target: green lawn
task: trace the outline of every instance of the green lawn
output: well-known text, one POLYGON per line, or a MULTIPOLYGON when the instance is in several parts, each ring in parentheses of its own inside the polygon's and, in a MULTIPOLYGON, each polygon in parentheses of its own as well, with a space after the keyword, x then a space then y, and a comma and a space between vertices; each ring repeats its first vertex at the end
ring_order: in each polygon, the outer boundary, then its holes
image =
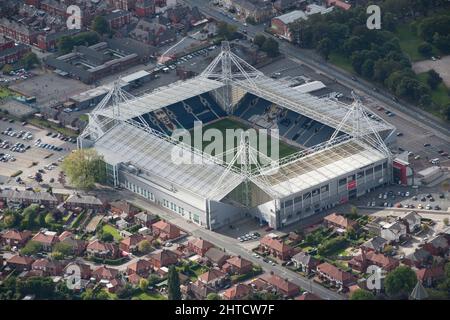
POLYGON ((168 299, 164 296, 160 294, 156 293, 150 293, 142 292, 144 293, 140 293, 134 296, 133 298, 137 298, 139 300, 166 300, 168 299))
POLYGON ((331 53, 329 56, 329 62, 333 64, 350 73, 354 73, 353 67, 352 67, 351 63, 350 58, 337 53, 331 53))
MULTIPOLYGON (((232 130, 241 129, 246 130, 251 128, 249 126, 239 121, 230 118, 226 118, 204 126, 203 129, 203 134, 209 129, 216 129, 223 133, 223 137, 224 143, 223 150, 226 150, 226 143, 227 145, 226 136, 226 130, 229 129, 234 129, 232 130)), ((299 149, 284 142, 279 139, 279 157, 280 159, 286 156, 294 153, 300 150, 299 149)), ((271 137, 267 137, 267 154, 265 155, 271 156, 271 137)), ((213 142, 207 141, 203 141, 202 146, 203 150, 213 142)), ((193 130, 191 130, 192 138, 194 140, 193 130)), ((237 139, 235 139, 234 144, 236 147, 237 143, 237 139)), ((211 153, 215 156, 215 151, 211 153)), ((194 141, 192 140, 192 145, 194 145, 194 141)), ((258 145, 259 148, 259 142, 258 145)))
MULTIPOLYGON (((406 24, 398 27, 395 33, 399 39, 400 46, 405 53, 409 55, 409 56, 412 61, 418 61, 426 59, 417 51, 418 47, 423 41, 416 33, 412 25, 413 24, 406 24)), ((432 49, 436 52, 436 47, 432 49)))
POLYGON ((14 93, 12 91, 5 87, 0 87, 0 99, 3 99, 14 95, 14 93))
POLYGON ((114 238, 117 241, 121 241, 123 239, 120 235, 118 230, 112 226, 108 224, 104 224, 102 228, 103 232, 107 232, 111 234, 114 238))

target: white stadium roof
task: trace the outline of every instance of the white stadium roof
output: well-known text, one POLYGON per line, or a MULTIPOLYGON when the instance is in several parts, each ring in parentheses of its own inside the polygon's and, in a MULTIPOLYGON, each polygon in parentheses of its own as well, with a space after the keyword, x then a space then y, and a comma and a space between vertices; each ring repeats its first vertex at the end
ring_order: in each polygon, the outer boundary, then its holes
POLYGON ((161 182, 160 187, 170 190, 172 185, 180 192, 190 193, 200 197, 219 201, 241 183, 244 179, 241 175, 237 174, 232 171, 227 171, 227 176, 223 183, 219 188, 220 192, 214 187, 216 183, 222 175, 226 171, 226 167, 216 164, 211 160, 207 158, 203 158, 203 164, 176 164, 171 161, 171 156, 174 149, 175 145, 168 141, 132 125, 127 123, 121 123, 113 128, 96 141, 95 147, 99 154, 103 155, 106 162, 111 164, 126 163, 130 163, 135 167, 142 170, 145 173, 141 176, 148 180, 161 182))
POLYGON ((179 81, 147 93, 132 100, 120 103, 118 107, 120 111, 119 115, 113 114, 113 108, 111 107, 103 109, 97 112, 97 114, 112 118, 124 120, 130 119, 170 105, 225 86, 222 82, 201 77, 197 77, 183 81, 179 81))

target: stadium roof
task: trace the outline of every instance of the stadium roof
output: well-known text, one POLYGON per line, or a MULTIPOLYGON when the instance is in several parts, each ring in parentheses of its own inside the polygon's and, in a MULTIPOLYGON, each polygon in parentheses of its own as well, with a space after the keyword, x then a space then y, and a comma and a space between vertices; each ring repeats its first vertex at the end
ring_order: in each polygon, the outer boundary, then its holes
MULTIPOLYGON (((138 175, 146 180, 157 181, 160 188, 164 188, 166 192, 175 189, 177 193, 184 193, 184 196, 193 199, 192 195, 205 199, 209 199, 219 201, 243 181, 244 177, 234 172, 219 164, 214 163, 210 158, 204 156, 202 164, 177 164, 170 160, 176 146, 168 140, 128 123, 124 122, 115 126, 98 140, 95 146, 97 151, 104 156, 105 161, 111 164, 129 163, 143 172, 138 175), (227 177, 220 186, 215 187, 216 183, 226 171, 227 177)), ((198 205, 201 209, 205 204, 198 201, 198 205)), ((194 155, 190 151, 184 150, 189 155, 194 155)))
POLYGON ((256 181, 264 182, 269 184, 271 189, 279 195, 286 196, 314 187, 348 173, 359 169, 378 161, 386 159, 386 156, 377 150, 354 139, 352 139, 321 150, 281 165, 275 173, 270 175, 271 170, 263 171, 267 175, 255 177, 256 181))
POLYGON ((119 115, 113 113, 113 108, 109 107, 98 111, 97 114, 113 118, 124 120, 130 119, 170 105, 219 88, 225 85, 221 82, 201 77, 197 77, 184 81, 179 81, 145 94, 134 99, 125 102, 121 102, 118 107, 120 111, 119 115))

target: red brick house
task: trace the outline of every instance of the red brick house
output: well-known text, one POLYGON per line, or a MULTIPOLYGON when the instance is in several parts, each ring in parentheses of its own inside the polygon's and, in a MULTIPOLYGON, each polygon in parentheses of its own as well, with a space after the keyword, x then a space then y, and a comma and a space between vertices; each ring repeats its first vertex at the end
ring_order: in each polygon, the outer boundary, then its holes
POLYGON ((281 240, 273 238, 269 236, 264 236, 260 241, 260 248, 275 257, 282 260, 286 260, 290 259, 293 254, 293 248, 288 245, 281 241, 281 240))
POLYGON ((306 292, 305 293, 295 298, 297 299, 294 300, 300 300, 304 301, 309 300, 313 301, 316 300, 323 300, 320 297, 312 293, 306 292))
POLYGON ((149 257, 149 261, 154 268, 160 269, 160 268, 165 266, 169 266, 178 262, 178 258, 177 254, 169 250, 164 249, 150 255, 149 257))
POLYGON ((0 34, 12 39, 18 42, 29 45, 37 43, 37 36, 43 32, 35 31, 26 25, 7 18, 0 18, 0 34))
POLYGON ((15 246, 18 248, 20 248, 24 246, 32 236, 32 235, 31 231, 23 231, 11 230, 7 230, 7 231, 0 235, 0 239, 3 246, 9 245, 11 247, 15 246))
POLYGON ((2 66, 6 64, 13 64, 17 62, 28 53, 31 52, 31 48, 28 46, 23 44, 19 44, 19 45, 4 49, 5 50, 0 50, 0 66, 2 66))
POLYGON ((120 242, 119 247, 122 252, 133 253, 137 251, 138 251, 138 245, 141 241, 145 240, 145 236, 138 234, 134 234, 124 239, 120 242))
POLYGON ((324 218, 324 224, 328 227, 342 229, 346 231, 347 231, 351 228, 355 230, 358 226, 358 223, 341 215, 334 213, 332 213, 324 218))
POLYGON ((431 255, 436 256, 441 256, 445 257, 449 253, 450 245, 450 238, 449 236, 441 235, 437 235, 424 244, 422 248, 429 252, 431 255))
POLYGON ((339 0, 328 0, 326 1, 327 7, 334 6, 341 9, 346 11, 350 9, 351 8, 351 4, 349 4, 343 1, 339 0))
POLYGON ((119 275, 119 271, 115 269, 106 267, 107 266, 102 266, 98 268, 92 273, 92 277, 94 277, 97 281, 104 280, 110 280, 117 279, 119 275))
POLYGON ((329 263, 325 262, 317 266, 316 270, 319 277, 322 281, 326 281, 337 288, 341 288, 345 290, 352 284, 356 283, 356 278, 350 273, 344 271, 334 266, 329 263))
POLYGON ((92 270, 90 266, 89 265, 77 262, 71 262, 73 263, 69 263, 64 269, 64 273, 67 275, 69 275, 73 274, 73 269, 77 267, 80 272, 80 278, 86 280, 91 278, 92 276, 92 270))
POLYGON ((124 214, 125 214, 130 218, 134 217, 139 211, 137 208, 132 205, 127 201, 123 200, 112 202, 110 204, 110 210, 114 215, 118 215, 120 216, 124 214))
POLYGON ((34 261, 34 259, 30 257, 18 255, 15 255, 10 258, 6 261, 6 265, 13 269, 17 270, 18 271, 26 271, 31 270, 32 265, 34 261))
POLYGON ((180 237, 180 229, 174 225, 173 225, 162 220, 161 220, 153 224, 152 225, 152 229, 153 235, 157 236, 158 237, 162 240, 171 240, 180 237))
POLYGON ((432 267, 428 268, 423 268, 419 269, 416 271, 416 275, 418 280, 421 281, 424 286, 429 287, 433 286, 436 282, 441 280, 445 278, 445 273, 444 268, 441 264, 437 266, 432 267))
POLYGON ((130 24, 131 20, 131 13, 127 11, 118 9, 110 13, 104 16, 104 17, 108 24, 111 29, 119 29, 128 24, 130 24))
POLYGON ((62 275, 63 271, 63 266, 60 262, 47 259, 43 258, 44 259, 39 259, 33 262, 32 266, 32 270, 41 272, 46 276, 58 276, 62 275))
POLYGON ((135 13, 138 17, 142 18, 143 17, 148 17, 154 14, 155 12, 155 4, 153 0, 137 0, 135 7, 135 13))
POLYGON ((152 268, 152 265, 148 260, 140 259, 135 262, 127 266, 127 275, 136 274, 142 277, 148 277, 149 273, 150 273, 152 268))
POLYGON ((289 281, 288 279, 284 279, 276 275, 272 274, 265 274, 260 277, 260 279, 264 281, 274 288, 278 293, 288 297, 293 297, 299 294, 300 292, 300 288, 295 284, 289 281))
POLYGON ((115 244, 109 243, 105 243, 97 239, 91 242, 87 245, 86 251, 88 255, 93 256, 100 258, 113 259, 117 258, 119 253, 119 248, 115 244))
POLYGON ((59 240, 59 239, 56 232, 47 231, 45 232, 39 232, 30 240, 37 243, 38 243, 42 246, 42 250, 47 251, 47 252, 52 251, 53 245, 60 241, 59 240))
POLYGON ((391 257, 385 256, 384 254, 371 251, 366 252, 363 248, 360 254, 354 257, 348 261, 348 266, 355 270, 362 272, 366 272, 367 268, 371 265, 375 265, 379 267, 388 272, 394 269, 399 266, 399 261, 391 257))
POLYGON ((217 269, 210 269, 210 270, 202 274, 198 277, 198 280, 205 285, 211 286, 213 288, 218 288, 222 286, 228 278, 228 274, 217 269))
POLYGON ((233 274, 245 274, 251 272, 253 268, 253 264, 248 260, 244 259, 239 256, 235 256, 230 258, 229 258, 223 266, 222 269, 227 272, 233 274))
POLYGON ((196 238, 191 240, 188 242, 188 247, 190 251, 194 252, 199 255, 203 257, 210 248, 214 247, 215 246, 211 243, 207 241, 200 238, 196 238))
POLYGON ((240 283, 239 283, 226 290, 223 294, 223 298, 226 300, 240 300, 244 299, 252 292, 252 288, 248 285, 240 283))

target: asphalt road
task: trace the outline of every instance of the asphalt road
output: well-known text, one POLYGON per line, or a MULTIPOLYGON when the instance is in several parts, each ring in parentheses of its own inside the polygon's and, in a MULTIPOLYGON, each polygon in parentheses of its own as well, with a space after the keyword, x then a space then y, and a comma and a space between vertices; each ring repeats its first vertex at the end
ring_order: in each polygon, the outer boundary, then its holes
MULTIPOLYGON (((393 110, 400 111, 417 120, 417 124, 424 125, 436 135, 446 140, 449 140, 450 134, 450 124, 424 111, 419 108, 403 102, 396 102, 391 99, 393 95, 379 88, 376 93, 373 89, 374 85, 362 79, 356 77, 356 81, 352 80, 353 75, 328 63, 314 52, 300 48, 280 39, 273 37, 279 43, 281 52, 286 55, 294 59, 299 59, 304 64, 333 78, 338 82, 348 87, 352 88, 359 93, 374 98, 390 107, 393 110)), ((185 0, 186 3, 192 6, 197 6, 204 14, 213 18, 227 22, 236 26, 241 30, 247 30, 247 35, 251 37, 258 33, 265 33, 266 36, 272 36, 264 31, 265 25, 252 25, 244 26, 242 22, 231 18, 223 13, 216 7, 206 0, 185 0)))

